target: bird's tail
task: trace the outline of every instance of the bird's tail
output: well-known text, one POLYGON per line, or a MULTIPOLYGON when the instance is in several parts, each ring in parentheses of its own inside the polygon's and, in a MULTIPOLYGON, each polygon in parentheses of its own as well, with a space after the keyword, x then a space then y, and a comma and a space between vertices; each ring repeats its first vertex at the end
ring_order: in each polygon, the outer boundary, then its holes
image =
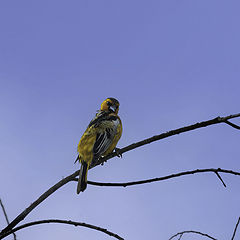
POLYGON ((78 182, 77 189, 77 194, 79 194, 82 190, 82 192, 86 189, 87 185, 87 174, 89 166, 86 162, 82 161, 80 170, 78 182))

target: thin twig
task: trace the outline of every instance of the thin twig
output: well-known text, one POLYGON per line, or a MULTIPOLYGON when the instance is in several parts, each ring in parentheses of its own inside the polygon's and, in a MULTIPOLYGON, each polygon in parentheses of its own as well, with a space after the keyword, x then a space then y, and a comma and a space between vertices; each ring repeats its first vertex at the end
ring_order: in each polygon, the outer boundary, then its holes
POLYGON ((53 219, 50 219, 46 220, 41 220, 28 223, 24 224, 9 231, 5 233, 0 237, 3 238, 11 234, 24 228, 25 228, 36 225, 48 223, 56 223, 72 225, 77 226, 81 226, 99 231, 100 231, 108 235, 120 240, 124 240, 123 238, 116 234, 103 228, 90 224, 68 220, 53 219))
POLYGON ((226 185, 222 178, 218 172, 219 171, 215 171, 215 173, 220 180, 224 186, 225 188, 226 186, 226 185))
MULTIPOLYGON (((232 115, 231 115, 224 117, 219 117, 206 121, 205 121, 184 127, 164 133, 152 137, 138 142, 118 150, 118 154, 122 154, 126 152, 134 149, 149 143, 162 139, 175 135, 185 132, 204 127, 211 125, 220 123, 225 122, 230 119, 240 117, 240 113, 232 115)), ((26 209, 21 213, 5 228, 1 231, 0 236, 4 233, 9 231, 14 227, 21 221, 35 208, 43 201, 58 189, 67 183, 71 181, 79 174, 79 170, 78 170, 60 181, 53 186, 44 193, 26 209)), ((103 158, 92 166, 89 168, 92 168, 118 155, 117 154, 116 152, 115 152, 103 158)))
MULTIPOLYGON (((149 183, 153 182, 166 180, 186 175, 197 174, 201 173, 212 172, 216 174, 220 172, 225 173, 232 174, 238 176, 240 176, 240 172, 238 172, 230 170, 218 168, 209 168, 207 169, 199 169, 188 171, 177 173, 161 177, 143 180, 137 181, 128 182, 114 183, 106 183, 98 182, 88 181, 88 185, 89 184, 97 186, 101 186, 118 187, 124 187, 149 183)), ((77 181, 78 181, 77 177, 72 180, 77 181)), ((221 182, 223 182, 222 178, 220 178, 221 182)), ((226 186, 226 185, 224 182, 224 186, 226 186)))
MULTIPOLYGON (((9 226, 9 221, 5 208, 1 199, 0 200, 0 204, 5 217, 7 223, 9 226)), ((18 239, 16 237, 16 236, 15 232, 14 234, 13 232, 14 240, 18 239)))
POLYGON ((231 126, 236 129, 240 130, 240 126, 239 126, 235 124, 233 124, 233 123, 226 120, 225 123, 231 126))
POLYGON ((180 235, 182 238, 183 234, 190 233, 201 235, 205 237, 209 237, 208 238, 213 240, 217 240, 217 239, 207 234, 197 231, 184 231, 180 232, 176 234, 169 238, 169 240, 171 240, 177 236, 180 235))
POLYGON ((4 214, 7 224, 9 224, 9 220, 4 206, 1 199, 0 200, 0 204, 4 214))
POLYGON ((231 239, 232 240, 234 240, 235 235, 240 221, 240 217, 239 217, 234 230, 233 235, 231 239))
POLYGON ((183 235, 183 233, 181 234, 180 235, 178 240, 182 240, 181 239, 183 235))

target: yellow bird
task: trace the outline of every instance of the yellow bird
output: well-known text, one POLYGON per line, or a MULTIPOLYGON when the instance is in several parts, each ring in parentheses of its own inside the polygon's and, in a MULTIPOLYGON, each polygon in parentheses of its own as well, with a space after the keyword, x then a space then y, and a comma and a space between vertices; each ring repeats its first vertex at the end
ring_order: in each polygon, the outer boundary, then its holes
POLYGON ((77 194, 86 189, 87 185, 87 176, 88 170, 92 162, 96 161, 101 157, 107 156, 109 154, 115 149, 116 151, 116 146, 122 134, 122 125, 121 120, 118 115, 119 107, 119 103, 117 99, 112 98, 108 98, 102 102, 100 111, 96 115, 92 120, 85 131, 80 140, 78 146, 78 152, 79 154, 77 160, 81 161, 81 165, 79 177, 77 189, 77 194))

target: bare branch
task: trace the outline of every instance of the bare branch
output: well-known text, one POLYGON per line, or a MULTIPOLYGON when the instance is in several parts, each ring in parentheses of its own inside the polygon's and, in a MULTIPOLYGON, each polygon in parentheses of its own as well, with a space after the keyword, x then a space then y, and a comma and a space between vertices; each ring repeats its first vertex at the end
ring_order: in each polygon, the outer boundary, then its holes
MULTIPOLYGON (((206 127, 212 125, 222 123, 226 123, 227 120, 234 118, 240 117, 240 113, 236 114, 223 117, 217 117, 210 120, 204 121, 197 123, 173 130, 151 137, 130 145, 118 150, 118 154, 123 154, 124 153, 134 149, 153 142, 156 141, 175 135, 177 135, 181 133, 186 132, 200 128, 206 127)), ((95 164, 89 167, 92 168, 105 162, 109 159, 110 159, 114 157, 118 155, 114 152, 105 157, 100 159, 99 161, 94 163, 95 164)))
MULTIPOLYGON (((4 206, 1 199, 0 200, 0 204, 4 214, 7 224, 9 225, 9 220, 4 206)), ((16 240, 16 234, 14 233, 13 232, 14 240, 16 240)))
POLYGON ((176 234, 169 238, 169 240, 171 240, 179 235, 180 235, 180 238, 182 238, 183 234, 191 233, 201 235, 208 238, 213 240, 217 240, 217 239, 207 234, 200 232, 196 231, 192 231, 190 230, 188 231, 183 231, 176 234))
POLYGON ((225 123, 232 127, 237 129, 240 130, 240 127, 237 125, 233 123, 226 120, 225 123))
POLYGON ((7 214, 4 206, 1 199, 0 200, 0 204, 4 214, 7 224, 9 224, 9 222, 7 214))
MULTIPOLYGON (((138 142, 130 145, 118 150, 118 154, 121 154, 152 142, 162 139, 175 135, 185 132, 204 127, 211 125, 220 123, 225 122, 230 119, 240 117, 240 113, 232 115, 231 115, 224 117, 219 117, 206 121, 205 121, 184 127, 164 133, 152 137, 138 142)), ((73 180, 79 174, 79 170, 78 170, 60 181, 53 186, 44 193, 35 201, 27 208, 21 213, 5 228, 0 232, 0 238, 3 233, 10 231, 13 227, 14 227, 21 221, 36 207, 43 201, 58 189, 67 183, 73 180)), ((116 156, 117 154, 116 152, 115 152, 105 157, 100 159, 101 160, 96 163, 89 168, 92 168, 103 163, 108 160, 116 156)))
POLYGON ((183 233, 181 234, 180 235, 178 240, 182 240, 181 239, 183 235, 183 233))
MULTIPOLYGON (((213 168, 210 168, 206 169, 199 169, 188 171, 178 173, 165 176, 161 177, 143 180, 130 182, 114 183, 106 183, 98 182, 88 181, 88 185, 89 184, 97 186, 101 186, 118 187, 124 187, 149 183, 153 182, 166 180, 186 175, 198 174, 201 173, 212 172, 219 176, 219 172, 240 176, 240 172, 218 168, 217 169, 213 168)), ((223 181, 221 177, 220 178, 221 182, 224 183, 224 186, 227 186, 226 185, 223 181)), ((77 181, 78 181, 77 177, 72 180, 77 181)))
POLYGON ((224 186, 225 188, 226 186, 226 184, 225 183, 218 172, 219 171, 215 171, 215 173, 220 180, 224 186))
POLYGON ((234 240, 235 235, 240 221, 240 217, 239 217, 234 230, 233 235, 231 239, 232 240, 234 240))
POLYGON ((231 126, 236 129, 240 130, 240 126, 237 125, 230 122, 226 120, 225 123, 231 126))
POLYGON ((118 235, 103 228, 90 224, 79 222, 67 220, 53 219, 49 219, 47 220, 41 220, 28 223, 24 224, 9 231, 3 234, 0 239, 1 239, 11 234, 24 228, 25 228, 36 225, 50 223, 56 223, 72 225, 77 226, 81 226, 99 231, 104 233, 115 238, 120 240, 124 240, 123 238, 118 235))
POLYGON ((2 235, 2 234, 7 232, 11 230, 14 227, 21 221, 36 207, 48 197, 58 189, 67 183, 73 180, 79 173, 79 171, 77 171, 72 174, 61 180, 60 181, 50 188, 44 193, 27 208, 21 213, 5 228, 1 231, 0 236, 0 240, 2 235))

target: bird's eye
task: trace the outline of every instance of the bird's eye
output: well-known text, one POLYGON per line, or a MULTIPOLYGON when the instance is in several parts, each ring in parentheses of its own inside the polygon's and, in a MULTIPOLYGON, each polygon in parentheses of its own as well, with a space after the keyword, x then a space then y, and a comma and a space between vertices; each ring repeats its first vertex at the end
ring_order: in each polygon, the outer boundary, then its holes
POLYGON ((110 106, 112 105, 111 102, 107 101, 107 105, 110 106))

